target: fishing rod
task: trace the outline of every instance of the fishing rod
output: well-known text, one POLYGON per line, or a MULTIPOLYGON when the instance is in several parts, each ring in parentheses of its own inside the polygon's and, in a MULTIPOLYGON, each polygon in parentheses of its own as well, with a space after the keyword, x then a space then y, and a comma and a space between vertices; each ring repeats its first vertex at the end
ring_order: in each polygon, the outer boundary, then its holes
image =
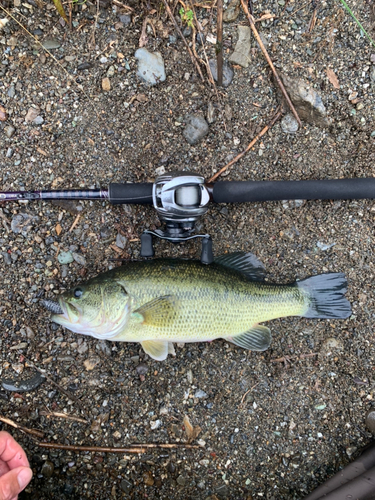
POLYGON ((41 200, 87 200, 104 199, 113 204, 130 204, 153 205, 166 229, 146 230, 141 237, 141 257, 154 257, 153 236, 175 243, 202 237, 202 247, 201 262, 207 264, 213 262, 212 239, 208 234, 194 234, 195 224, 199 217, 206 213, 209 203, 239 203, 290 200, 298 199, 305 200, 370 199, 375 198, 375 178, 364 178, 292 181, 221 181, 213 183, 206 183, 204 177, 192 172, 171 172, 159 176, 154 183, 111 183, 107 189, 69 190, 53 190, 0 192, 0 201, 41 200))

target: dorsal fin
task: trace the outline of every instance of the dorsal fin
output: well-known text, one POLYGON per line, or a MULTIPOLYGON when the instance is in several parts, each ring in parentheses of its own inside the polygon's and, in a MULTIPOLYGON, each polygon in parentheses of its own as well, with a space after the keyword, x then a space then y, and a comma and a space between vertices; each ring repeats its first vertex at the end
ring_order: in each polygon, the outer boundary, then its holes
POLYGON ((225 254, 216 258, 215 259, 215 263, 232 269, 242 273, 252 280, 255 281, 263 281, 265 277, 266 273, 265 269, 263 265, 257 258, 254 254, 250 253, 240 252, 233 252, 235 253, 225 254))

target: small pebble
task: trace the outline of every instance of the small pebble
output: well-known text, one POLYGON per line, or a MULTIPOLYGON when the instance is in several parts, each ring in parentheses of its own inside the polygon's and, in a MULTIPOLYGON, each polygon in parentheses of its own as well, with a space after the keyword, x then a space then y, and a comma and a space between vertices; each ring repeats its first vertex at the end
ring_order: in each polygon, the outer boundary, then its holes
POLYGON ((203 399, 208 397, 207 393, 202 390, 198 389, 195 393, 194 396, 195 398, 199 398, 203 399))
POLYGON ((371 433, 375 435, 375 408, 370 408, 367 412, 365 418, 365 424, 367 428, 371 433))
POLYGON ((144 375, 148 372, 149 368, 145 363, 141 363, 136 367, 136 371, 138 374, 139 375, 144 375))
POLYGON ((73 262, 74 259, 72 253, 70 252, 61 251, 58 256, 58 260, 60 264, 69 264, 69 263, 73 262))
POLYGON ((54 464, 50 461, 47 460, 43 465, 41 469, 41 473, 45 478, 49 478, 53 475, 54 469, 54 464))
POLYGON ((111 89, 111 85, 110 81, 108 77, 106 77, 102 79, 102 87, 103 91, 110 91, 111 89))
POLYGON ((127 243, 127 238, 121 234, 119 232, 116 237, 116 246, 122 249, 124 249, 127 243))
POLYGON ((157 419, 159 420, 152 421, 150 422, 150 426, 152 430, 154 430, 158 429, 161 425, 161 420, 157 419))
POLYGON ((286 114, 281 121, 281 126, 282 130, 284 133, 293 134, 297 132, 299 127, 298 123, 295 117, 291 114, 286 114))
POLYGON ((7 137, 10 138, 13 136, 16 130, 12 125, 9 125, 4 128, 4 132, 7 137))
POLYGON ((53 50, 58 48, 62 45, 61 44, 57 39, 47 39, 42 42, 43 47, 48 50, 53 50))
POLYGON ((187 141, 191 145, 195 145, 208 134, 209 130, 209 126, 203 116, 199 114, 195 115, 190 115, 186 120, 186 126, 183 132, 183 135, 187 141))
POLYGON ((72 256, 75 262, 82 266, 86 266, 86 260, 84 256, 78 253, 74 252, 73 251, 72 256))

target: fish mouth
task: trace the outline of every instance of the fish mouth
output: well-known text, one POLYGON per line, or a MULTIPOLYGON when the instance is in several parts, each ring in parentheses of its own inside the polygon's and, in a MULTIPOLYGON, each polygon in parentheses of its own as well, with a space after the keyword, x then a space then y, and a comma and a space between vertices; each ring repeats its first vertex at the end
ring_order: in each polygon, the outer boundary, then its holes
POLYGON ((59 303, 51 300, 42 300, 42 303, 45 308, 50 312, 57 315, 62 315, 65 313, 64 312, 62 308, 59 303))

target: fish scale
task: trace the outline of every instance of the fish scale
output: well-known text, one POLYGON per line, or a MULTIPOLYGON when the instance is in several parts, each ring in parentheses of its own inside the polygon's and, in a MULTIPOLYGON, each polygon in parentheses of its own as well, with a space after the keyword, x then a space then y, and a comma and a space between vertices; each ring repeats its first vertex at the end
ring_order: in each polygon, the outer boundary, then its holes
POLYGON ((167 260, 156 260, 145 262, 135 262, 100 275, 97 279, 100 284, 113 281, 121 282, 132 299, 132 311, 160 296, 175 296, 178 304, 173 316, 167 320, 164 325, 157 327, 140 324, 130 319, 126 329, 111 340, 139 341, 153 339, 162 339, 172 341, 190 342, 212 340, 212 338, 235 335, 243 332, 255 324, 279 317, 302 314, 307 307, 308 298, 296 288, 251 282, 240 273, 220 265, 206 266, 197 261, 171 261, 169 266, 167 260))

